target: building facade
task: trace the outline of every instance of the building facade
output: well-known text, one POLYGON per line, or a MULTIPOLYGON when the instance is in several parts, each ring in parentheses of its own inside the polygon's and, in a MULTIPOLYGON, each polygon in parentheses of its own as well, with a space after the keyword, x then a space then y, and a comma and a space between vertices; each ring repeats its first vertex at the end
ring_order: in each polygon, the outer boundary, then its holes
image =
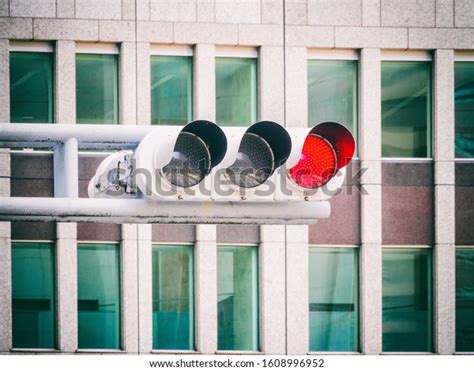
MULTIPOLYGON (((299 354, 330 352, 377 354, 394 352, 452 354, 474 351, 474 1, 468 0, 75 0, 0 0, 0 123, 49 123, 53 124, 182 125, 194 119, 206 119, 221 125, 246 126, 259 120, 272 120, 288 127, 307 127, 328 120, 344 123, 356 137, 358 151, 342 193, 331 199, 331 217, 309 226, 40 223, 24 222, 0 223, 0 352, 125 353, 137 354, 194 352, 204 354, 224 353, 299 354)), ((0 196, 37 197, 55 195, 52 152, 0 149, 0 196)), ((79 158, 79 197, 87 197, 86 187, 105 153, 85 151, 79 158)))

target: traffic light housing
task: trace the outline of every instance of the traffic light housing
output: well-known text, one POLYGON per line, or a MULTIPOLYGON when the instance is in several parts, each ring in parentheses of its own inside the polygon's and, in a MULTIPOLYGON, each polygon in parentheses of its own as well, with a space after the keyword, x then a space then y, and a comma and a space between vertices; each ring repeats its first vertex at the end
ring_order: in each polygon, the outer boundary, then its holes
POLYGON ((325 200, 336 194, 341 188, 345 178, 346 167, 352 159, 355 151, 355 141, 350 131, 342 125, 334 122, 324 122, 315 126, 306 133, 299 132, 292 137, 294 149, 286 165, 286 172, 288 188, 281 186, 276 189, 276 199, 284 199, 325 200))
POLYGON ((289 129, 271 121, 260 121, 247 128, 231 127, 222 128, 209 121, 197 120, 182 127, 168 126, 157 127, 144 136, 134 151, 128 150, 112 154, 103 161, 89 185, 88 191, 89 197, 145 197, 157 200, 242 201, 307 201, 328 199, 340 189, 345 177, 345 167, 351 161, 355 148, 354 136, 342 125, 332 122, 324 122, 310 129, 289 129))

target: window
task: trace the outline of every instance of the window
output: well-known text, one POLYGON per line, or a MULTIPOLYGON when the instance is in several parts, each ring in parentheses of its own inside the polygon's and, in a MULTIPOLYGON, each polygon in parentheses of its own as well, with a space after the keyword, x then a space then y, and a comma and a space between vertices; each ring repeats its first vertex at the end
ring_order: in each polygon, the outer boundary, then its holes
POLYGON ((78 244, 78 326, 79 348, 86 349, 120 349, 120 315, 119 246, 115 244, 78 244))
POLYGON ((193 86, 193 75, 192 71, 193 65, 191 56, 151 56, 151 124, 184 125, 191 121, 193 116, 193 104, 192 100, 193 86))
POLYGON ((118 87, 118 54, 76 54, 76 105, 77 123, 92 124, 117 124, 119 120, 118 87))
POLYGON ((228 126, 249 126, 257 121, 257 58, 252 58, 217 57, 216 60, 216 120, 219 125, 228 126))
POLYGON ((16 123, 50 123, 54 122, 53 102, 53 77, 54 55, 50 47, 46 47, 45 51, 37 52, 18 51, 14 47, 10 53, 10 121, 16 123))
POLYGON ((46 348, 50 349, 55 348, 56 343, 55 324, 55 281, 54 277, 55 267, 54 244, 41 242, 12 242, 12 324, 13 348, 46 348))
POLYGON ((431 61, 384 61, 382 65, 382 157, 412 157, 425 158, 431 156, 431 61))
POLYGON ((383 249, 382 265, 383 283, 382 282, 383 296, 382 306, 383 310, 383 352, 432 352, 432 268, 431 249, 424 248, 420 249, 411 248, 393 249, 383 249))
POLYGON ((193 246, 169 245, 153 245, 153 345, 153 349, 179 349, 190 350, 194 349, 194 295, 193 272, 193 246))
POLYGON ((456 157, 465 158, 470 158, 474 157, 474 62, 456 62, 455 65, 455 145, 456 157))
POLYGON ((310 351, 358 351, 358 250, 354 248, 318 248, 310 248, 309 261, 309 323, 310 351))
POLYGON ((218 318, 218 350, 238 350, 257 351, 259 347, 258 322, 258 257, 257 248, 253 246, 218 246, 217 260, 218 318))
POLYGON ((456 251, 456 335, 456 352, 470 352, 474 351, 474 248, 464 249, 458 248, 456 251))
POLYGON ((358 99, 357 95, 358 87, 358 64, 357 60, 308 60, 308 126, 312 127, 319 123, 329 121, 339 123, 347 127, 357 139, 357 133, 358 99))

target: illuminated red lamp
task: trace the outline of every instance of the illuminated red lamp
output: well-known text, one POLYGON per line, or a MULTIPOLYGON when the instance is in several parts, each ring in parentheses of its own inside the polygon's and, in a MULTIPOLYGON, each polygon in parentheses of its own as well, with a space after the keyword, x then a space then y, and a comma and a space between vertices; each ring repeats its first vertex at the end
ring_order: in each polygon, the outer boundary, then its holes
POLYGON ((298 186, 308 189, 312 189, 320 187, 327 183, 336 175, 337 171, 347 165, 352 159, 355 148, 355 141, 350 131, 340 124, 331 122, 324 122, 314 127, 307 136, 304 143, 300 159, 297 164, 290 169, 289 173, 290 177, 298 186))

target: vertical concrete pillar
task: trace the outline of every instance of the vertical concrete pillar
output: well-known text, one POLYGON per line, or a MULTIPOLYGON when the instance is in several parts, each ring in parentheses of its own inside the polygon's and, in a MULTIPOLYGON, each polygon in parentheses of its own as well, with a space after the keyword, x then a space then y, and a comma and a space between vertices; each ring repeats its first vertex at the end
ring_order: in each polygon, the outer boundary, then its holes
MULTIPOLYGON (((8 223, 2 223, 0 227, 0 289, 0 353, 5 352, 9 352, 12 346, 12 310, 11 305, 12 301, 11 292, 11 245, 10 228, 5 227, 8 223)), ((3 191, 0 192, 1 195, 6 190, 2 185, 3 191)))
POLYGON ((260 329, 261 351, 266 354, 286 354, 286 316, 285 309, 286 305, 285 284, 285 226, 275 225, 265 225, 260 227, 259 265, 260 279, 260 329))
POLYGON ((55 53, 56 60, 55 67, 55 122, 63 124, 67 123, 72 124, 76 122, 76 84, 75 41, 57 41, 55 53))
MULTIPOLYGON (((266 354, 286 354, 286 329, 285 260, 285 226, 278 226, 262 225, 260 229, 259 264, 260 272, 260 329, 261 351, 266 354)), ((259 53, 259 111, 260 119, 274 121, 284 126, 284 49, 280 46, 261 46, 259 53)))
POLYGON ((307 51, 305 47, 287 47, 285 57, 285 67, 286 73, 285 80, 286 86, 285 103, 286 109, 285 126, 290 127, 307 127, 307 119, 308 115, 307 102, 307 51))
POLYGON ((382 266, 381 258, 382 250, 382 231, 381 166, 381 86, 380 49, 362 49, 360 57, 360 125, 359 150, 361 161, 361 167, 364 172, 361 179, 362 190, 361 199, 361 240, 362 244, 360 250, 360 294, 361 308, 360 327, 361 351, 366 354, 379 354, 382 349, 382 266))
MULTIPOLYGON (((56 244, 56 259, 57 319, 58 349, 65 352, 74 352, 77 348, 78 331, 77 325, 77 223, 57 223, 56 228, 57 239, 56 244)), ((55 53, 55 122, 63 124, 76 124, 76 118, 75 41, 57 41, 55 53)), ((78 184, 70 184, 66 187, 67 182, 60 187, 55 178, 55 197, 77 197, 78 184)), ((55 155, 55 167, 68 165, 64 163, 64 156, 55 155)), ((78 177, 77 159, 74 163, 75 181, 78 177)), ((77 155, 77 143, 75 143, 76 148, 73 152, 77 155)))
POLYGON ((216 99, 215 82, 215 50, 214 45, 204 44, 196 44, 194 52, 194 118, 207 120, 215 122, 216 118, 216 110, 215 103, 216 99))
POLYGON ((58 348, 64 352, 75 352, 77 348, 78 331, 77 328, 78 319, 77 314, 77 253, 77 223, 57 223, 56 259, 57 279, 57 304, 58 348))
POLYGON ((130 353, 138 353, 138 261, 138 251, 137 240, 138 232, 136 224, 122 224, 122 238, 120 255, 121 269, 121 311, 122 333, 122 349, 130 353))
POLYGON ((152 245, 151 236, 152 224, 137 224, 138 232, 138 347, 139 353, 149 354, 152 350, 153 332, 152 307, 152 245))
MULTIPOLYGON (((136 353, 140 352, 139 341, 139 273, 140 268, 139 249, 139 232, 137 224, 121 224, 122 233, 121 252, 121 303, 122 339, 122 348, 129 353, 136 353)), ((142 74, 144 65, 150 63, 149 58, 146 52, 148 44, 140 46, 134 42, 121 42, 120 47, 120 93, 120 125, 137 125, 138 105, 137 82, 147 83, 139 78, 139 70, 142 74), (140 69, 137 59, 140 58, 140 69)), ((150 98, 145 96, 149 90, 149 86, 140 98, 149 102, 150 98)))
POLYGON ((0 81, 4 89, 1 89, 0 94, 0 123, 6 123, 10 121, 10 102, 9 87, 10 83, 9 58, 9 39, 0 39, 0 81))
MULTIPOLYGON (((196 225, 195 259, 195 275, 196 281, 195 285, 196 307, 196 349, 203 354, 214 354, 217 350, 217 261, 216 238, 216 225, 196 225)), ((203 119, 215 122, 216 118, 215 91, 215 50, 214 45, 204 44, 196 44, 194 52, 194 119, 203 119)))
MULTIPOLYGON (((309 253, 308 240, 309 236, 308 226, 299 226, 291 225, 285 227, 285 236, 286 244, 285 248, 286 266, 285 278, 286 282, 286 354, 306 354, 309 350, 309 286, 308 263, 309 253)), ((287 47, 285 55, 285 80, 286 89, 284 101, 285 109, 285 127, 307 127, 307 51, 305 47, 287 47)))
MULTIPOLYGON (((4 222, 0 224, 0 352, 8 352, 12 346, 11 321, 11 242, 10 223, 4 222)), ((9 150, 0 149, 0 196, 10 196, 10 157, 9 150)), ((9 87, 9 41, 2 39, 0 42, 0 84, 5 87, 9 87)), ((9 88, 0 90, 0 122, 6 123, 10 121, 10 109, 9 88)))
POLYGON ((283 125, 284 121, 284 59, 283 48, 279 46, 260 46, 259 65, 259 103, 260 119, 274 121, 283 125))
POLYGON ((137 84, 136 73, 137 69, 136 60, 136 42, 122 42, 120 48, 120 82, 119 86, 120 92, 120 121, 122 124, 133 125, 137 123, 137 84))
POLYGON ((196 347, 199 352, 203 354, 214 354, 217 350, 217 260, 216 237, 216 225, 196 225, 196 232, 195 255, 195 277, 196 281, 195 285, 196 319, 196 347))
POLYGON ((149 125, 151 122, 151 109, 150 86, 150 47, 149 43, 136 43, 137 53, 136 60, 137 69, 136 84, 136 107, 137 111, 136 116, 137 123, 140 125, 149 125))
POLYGON ((454 137, 455 133, 454 122, 454 50, 436 50, 434 54, 434 111, 433 150, 435 165, 435 233, 434 268, 435 338, 435 352, 442 354, 453 354, 455 350, 455 186, 454 137))
POLYGON ((286 225, 286 326, 287 340, 286 353, 290 355, 305 354, 309 351, 309 282, 308 261, 309 257, 308 238, 308 226, 286 225))
MULTIPOLYGON (((138 307, 137 317, 138 339, 138 352, 142 354, 148 354, 152 351, 153 343, 152 296, 152 247, 151 235, 152 225, 148 224, 139 224, 137 227, 138 233, 137 237, 138 259, 138 280, 137 285, 138 307)), ((151 125, 151 119, 150 75, 150 47, 149 43, 135 43, 136 51, 136 101, 136 122, 140 125, 151 125)))

